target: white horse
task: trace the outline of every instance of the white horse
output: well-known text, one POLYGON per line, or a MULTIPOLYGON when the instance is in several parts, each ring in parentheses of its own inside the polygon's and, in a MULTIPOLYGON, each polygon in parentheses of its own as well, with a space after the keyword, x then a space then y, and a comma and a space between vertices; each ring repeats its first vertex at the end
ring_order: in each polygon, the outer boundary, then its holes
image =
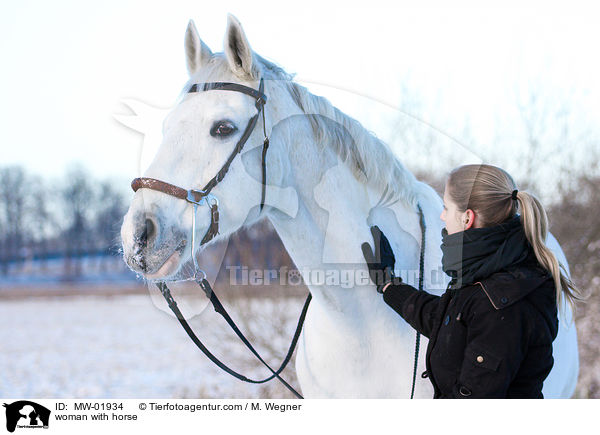
MULTIPOLYGON (((281 69, 253 52, 238 20, 229 15, 223 53, 212 53, 199 37, 191 20, 184 41, 191 83, 222 81, 239 83, 256 89, 262 77, 268 101, 265 107, 266 130, 272 141, 267 156, 267 206, 259 212, 261 170, 262 118, 251 135, 241 155, 236 157, 223 181, 211 191, 219 199, 220 233, 210 244, 263 218, 270 220, 309 287, 313 299, 298 346, 296 362, 297 375, 304 396, 311 398, 409 398, 411 387, 416 332, 384 302, 368 279, 356 283, 351 289, 338 283, 312 282, 306 271, 357 270, 362 278, 369 277, 360 246, 365 241, 373 242, 369 227, 377 224, 390 240, 397 259, 396 269, 418 271, 421 234, 417 204, 422 207, 426 224, 426 239, 424 289, 435 294, 443 294, 448 278, 441 272, 441 199, 430 186, 418 181, 385 145, 353 119, 333 107, 326 99, 310 93, 281 69), (289 195, 288 187, 295 189, 296 195, 289 195), (295 209, 293 216, 281 210, 295 209)), ((253 99, 239 92, 209 91, 185 95, 164 122, 163 140, 154 159, 144 175, 187 188, 201 188, 219 170, 231 152, 249 118, 256 113, 253 99), (219 125, 233 134, 216 137, 213 129, 219 125)), ((124 258, 132 269, 152 279, 174 275, 191 256, 180 248, 188 241, 192 223, 190 203, 149 189, 140 189, 134 196, 122 227, 124 258), (150 223, 146 247, 141 249, 138 236, 150 223)), ((554 344, 554 366, 542 389, 546 398, 568 398, 573 394, 578 374, 577 336, 570 310, 560 318, 559 334, 554 344)), ((198 208, 196 241, 202 238, 210 222, 208 207, 198 208)), ((417 376, 415 398, 431 398, 434 392, 429 380, 417 376)), ((556 240, 550 234, 548 243, 563 264, 568 264, 556 240)), ((425 371, 426 338, 422 337, 418 373, 425 371)))

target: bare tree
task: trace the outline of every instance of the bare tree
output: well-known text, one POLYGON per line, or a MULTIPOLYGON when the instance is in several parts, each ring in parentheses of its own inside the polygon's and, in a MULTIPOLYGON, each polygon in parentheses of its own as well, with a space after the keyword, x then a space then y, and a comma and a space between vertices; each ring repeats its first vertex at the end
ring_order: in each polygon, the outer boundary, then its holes
POLYGON ((110 181, 104 181, 99 186, 96 196, 97 200, 93 208, 94 216, 94 230, 95 242, 97 249, 104 250, 111 250, 115 248, 119 242, 119 232, 123 217, 126 211, 125 202, 123 196, 114 186, 110 181))
POLYGON ((3 246, 3 272, 7 272, 8 261, 18 261, 22 258, 25 238, 24 220, 26 212, 26 200, 29 195, 29 189, 30 185, 27 181, 27 175, 22 167, 15 166, 0 168, 0 207, 2 208, 3 220, 2 224, 3 246))
POLYGON ((511 164, 515 167, 515 171, 522 175, 523 180, 521 188, 529 189, 541 196, 548 205, 560 197, 554 193, 563 185, 571 185, 578 182, 578 174, 598 175, 598 168, 592 163, 598 161, 598 133, 593 127, 598 121, 588 119, 587 113, 580 108, 581 105, 574 90, 562 90, 545 88, 543 84, 536 83, 523 92, 516 92, 515 100, 522 131, 520 152, 518 156, 511 155, 511 164))
POLYGON ((80 261, 73 261, 75 257, 80 257, 89 250, 91 237, 90 233, 91 229, 90 218, 90 206, 94 200, 93 195, 93 190, 89 180, 89 176, 86 170, 80 166, 75 166, 68 170, 64 186, 61 191, 61 196, 63 209, 65 216, 65 222, 63 238, 66 257, 65 266, 65 273, 67 277, 73 277, 81 274, 81 266, 80 261))
MULTIPOLYGON (((96 200, 93 207, 93 229, 92 234, 94 238, 93 242, 95 250, 103 254, 100 258, 107 258, 106 254, 117 254, 120 248, 120 241, 119 232, 123 217, 126 211, 125 201, 122 195, 114 186, 110 181, 104 181, 99 185, 96 195, 96 200)), ((106 262, 101 263, 106 267, 106 262)))
POLYGON ((33 253, 39 259, 41 268, 45 268, 46 262, 50 247, 50 240, 58 235, 58 231, 56 231, 56 218, 49 208, 49 204, 54 200, 53 195, 51 190, 47 188, 44 180, 40 177, 36 176, 32 176, 29 181, 33 187, 30 195, 26 210, 26 221, 27 231, 30 236, 30 247, 33 253))

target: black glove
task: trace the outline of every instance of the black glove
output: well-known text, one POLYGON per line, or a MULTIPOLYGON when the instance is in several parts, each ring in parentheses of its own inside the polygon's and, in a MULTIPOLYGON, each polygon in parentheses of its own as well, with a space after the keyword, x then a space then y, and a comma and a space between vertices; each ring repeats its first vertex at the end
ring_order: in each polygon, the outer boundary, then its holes
POLYGON ((388 240, 376 225, 370 228, 373 237, 375 249, 374 254, 368 241, 361 245, 364 257, 368 266, 371 279, 376 286, 379 293, 382 293, 382 289, 389 283, 398 284, 402 282, 401 278, 394 276, 393 270, 395 263, 395 258, 391 247, 388 240))

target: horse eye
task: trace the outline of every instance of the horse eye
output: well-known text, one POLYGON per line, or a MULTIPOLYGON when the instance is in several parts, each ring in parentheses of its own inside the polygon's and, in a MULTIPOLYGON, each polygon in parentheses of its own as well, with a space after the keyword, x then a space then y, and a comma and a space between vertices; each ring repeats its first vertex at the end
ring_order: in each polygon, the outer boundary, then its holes
POLYGON ((233 123, 229 121, 221 120, 223 121, 218 121, 214 123, 210 131, 211 136, 216 137, 221 137, 221 138, 229 136, 234 133, 237 129, 233 123))

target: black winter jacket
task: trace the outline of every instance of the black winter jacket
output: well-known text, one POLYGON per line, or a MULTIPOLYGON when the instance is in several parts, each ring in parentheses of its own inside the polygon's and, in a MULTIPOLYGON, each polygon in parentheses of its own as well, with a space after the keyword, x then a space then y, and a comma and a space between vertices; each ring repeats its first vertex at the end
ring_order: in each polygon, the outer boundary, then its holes
POLYGON ((554 278, 536 262, 529 260, 493 274, 487 278, 458 289, 448 288, 441 297, 420 291, 406 284, 390 285, 384 293, 384 301, 403 317, 414 328, 429 339, 426 355, 426 371, 422 376, 428 376, 434 387, 434 398, 543 398, 542 391, 543 382, 553 366, 552 343, 558 333, 558 322, 554 278))

